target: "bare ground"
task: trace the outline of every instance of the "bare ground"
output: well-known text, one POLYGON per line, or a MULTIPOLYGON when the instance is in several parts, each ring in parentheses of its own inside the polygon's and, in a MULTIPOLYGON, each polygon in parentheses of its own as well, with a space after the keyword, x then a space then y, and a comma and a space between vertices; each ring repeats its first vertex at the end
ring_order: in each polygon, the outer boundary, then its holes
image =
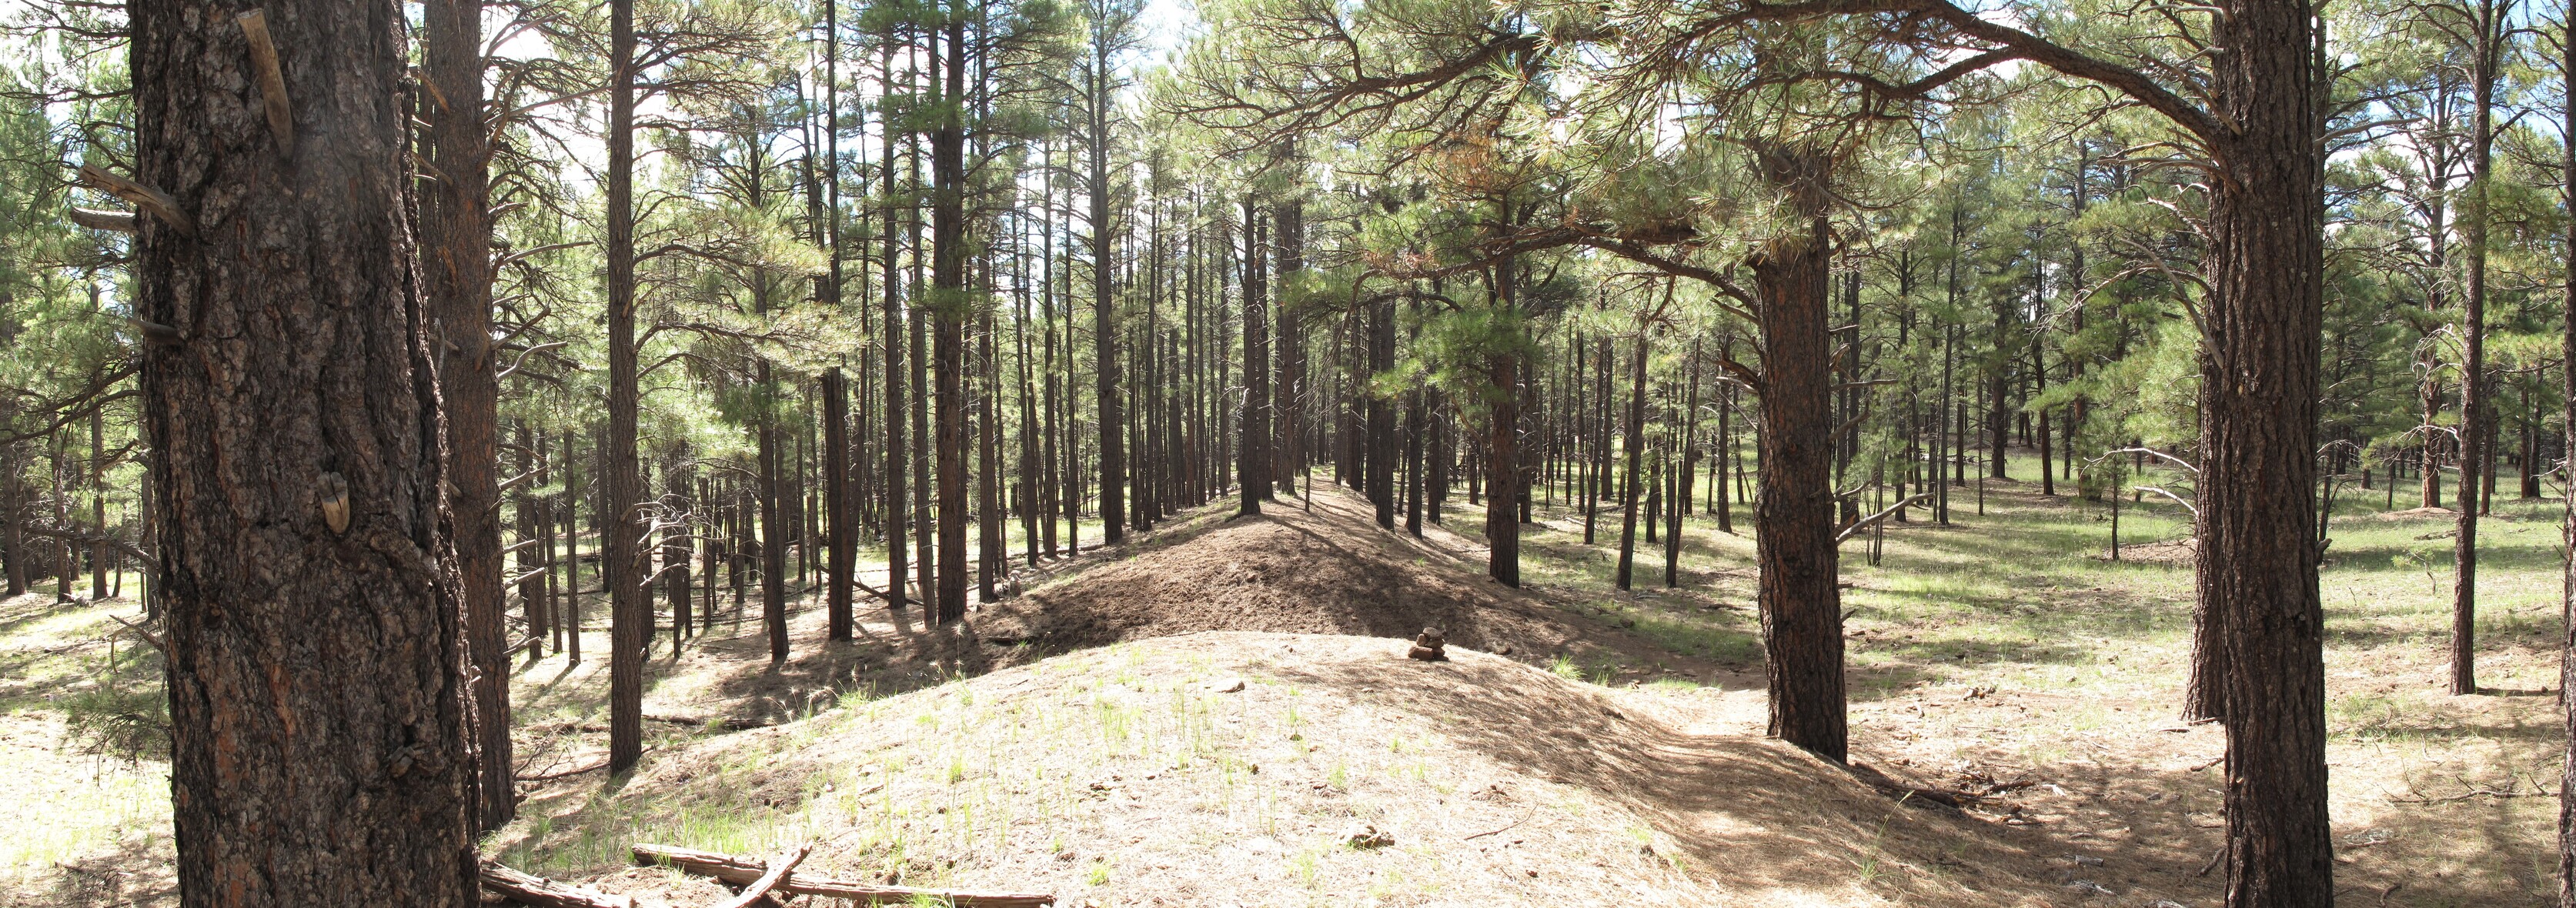
MULTIPOLYGON (((633 777, 604 777, 604 664, 549 656, 518 671, 523 776, 523 819, 486 842, 516 864, 678 904, 713 902, 723 890, 667 871, 624 867, 628 842, 657 841, 754 854, 817 840, 813 868, 904 883, 1054 891, 1069 904, 1641 904, 2216 905, 2218 880, 2200 873, 2218 844, 2217 729, 2174 723, 2189 550, 2146 521, 2116 565, 2068 540, 2093 538, 2076 505, 1997 483, 1998 532, 1911 524, 1888 532, 1888 568, 1847 552, 1856 759, 1907 784, 1976 794, 1964 811, 1892 798, 1888 790, 1764 739, 1747 540, 1693 526, 1679 588, 1607 590, 1605 543, 1583 546, 1561 510, 1528 527, 1525 591, 1481 579, 1482 540, 1433 528, 1420 543, 1369 527, 1364 502, 1334 491, 1237 521, 1223 504, 1184 514, 1131 543, 1020 571, 1028 595, 979 609, 956 631, 932 631, 863 599, 860 642, 826 646, 816 602, 796 600, 793 660, 771 668, 757 622, 728 612, 674 659, 662 631, 646 707, 653 750, 633 777), (1397 655, 1424 624, 1448 631, 1456 661, 1428 666, 1397 655), (1352 823, 1386 832, 1393 845, 1349 848, 1352 823)), ((2326 586, 2338 883, 2346 901, 2384 905, 2549 904, 2558 728, 2551 699, 2554 567, 2538 557, 2555 527, 2508 513, 2491 525, 2480 666, 2489 695, 2444 696, 2436 622, 2388 602, 2443 595, 2432 556, 2447 514, 2341 523, 2326 586)), ((79 754, 56 706, 84 693, 130 603, 60 606, 25 596, 0 605, 0 769, 31 783, 0 788, 0 819, 46 831, 0 866, 0 905, 168 904, 166 767, 79 754)))

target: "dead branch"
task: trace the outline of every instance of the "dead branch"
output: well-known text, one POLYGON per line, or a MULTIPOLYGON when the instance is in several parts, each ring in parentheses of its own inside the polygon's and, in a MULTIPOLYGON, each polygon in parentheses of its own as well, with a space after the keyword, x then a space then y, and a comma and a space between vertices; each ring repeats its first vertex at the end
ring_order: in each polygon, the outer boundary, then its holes
POLYGON ((745 908, 764 899, 812 851, 811 843, 801 846, 793 853, 771 861, 766 872, 734 897, 718 904, 715 908, 745 908))
POLYGON ((129 622, 110 613, 109 618, 134 633, 144 641, 167 656, 169 652, 167 643, 161 636, 153 633, 141 625, 129 622))
POLYGON ((2195 504, 2163 488, 2152 486, 2134 486, 2136 490, 2155 493, 2172 500, 2186 508, 2197 518, 2200 513, 2195 504))
MULTIPOLYGON (((1039 908, 1056 903, 1053 894, 948 891, 874 885, 791 873, 778 879, 774 891, 845 899, 867 904, 903 904, 923 897, 965 908, 1039 908)), ((766 862, 717 853, 661 845, 638 843, 631 848, 635 861, 642 866, 666 865, 735 885, 755 884, 768 873, 766 862)))
POLYGON ((2104 452, 2104 457, 2119 454, 2142 454, 2152 456, 2172 463, 2196 475, 2200 472, 2197 466, 2178 456, 2144 447, 2114 449, 2104 452))
POLYGON ((1933 497, 1932 493, 1921 493, 1908 497, 1873 515, 1857 520, 1838 531, 1834 541, 1837 545, 1864 529, 1908 507, 1933 497))
POLYGON ((84 181, 96 188, 135 204, 140 210, 150 213, 183 234, 193 236, 194 232, 193 220, 179 208, 175 198, 164 192, 140 184, 109 172, 95 165, 83 164, 78 171, 84 181))
POLYGON ((265 24, 264 11, 253 9, 241 13, 236 17, 245 34, 263 98, 266 118, 278 143, 280 156, 291 157, 295 146, 291 110, 276 49, 265 24))
POLYGON ((32 523, 25 523, 20 526, 22 532, 38 536, 63 540, 75 543, 93 545, 103 544, 115 549, 136 560, 148 568, 157 569, 159 563, 156 557, 118 538, 92 534, 81 530, 49 527, 32 523))
POLYGON ((99 209, 71 207, 68 214, 69 218, 76 225, 91 229, 127 233, 137 232, 136 219, 134 213, 99 209))
POLYGON ((1462 837, 1461 842, 1498 834, 1516 827, 1534 815, 1535 806, 1527 810, 1519 817, 1501 827, 1484 832, 1476 833, 1462 837))
POLYGON ((487 858, 482 861, 478 876, 483 887, 520 903, 538 908, 633 908, 632 898, 603 894, 587 888, 568 885, 521 872, 487 858))

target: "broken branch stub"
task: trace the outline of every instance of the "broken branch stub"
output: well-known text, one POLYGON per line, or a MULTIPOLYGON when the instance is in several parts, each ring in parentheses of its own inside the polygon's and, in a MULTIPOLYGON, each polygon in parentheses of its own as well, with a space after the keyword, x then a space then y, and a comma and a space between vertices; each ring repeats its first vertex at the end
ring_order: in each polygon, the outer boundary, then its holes
POLYGON ((75 225, 90 229, 129 233, 136 232, 136 217, 134 213, 76 207, 69 209, 69 218, 75 225))
POLYGON ((237 20, 243 28, 264 102, 265 114, 279 147, 281 156, 292 156, 295 144, 291 109, 284 84, 279 59, 262 11, 254 8, 239 14, 237 20))
POLYGON ((349 487, 344 477, 334 472, 325 472, 320 475, 317 485, 317 495, 319 506, 327 526, 335 535, 344 533, 349 526, 350 515, 349 487))
POLYGON ((176 199, 165 193, 109 172, 95 165, 83 164, 78 171, 84 181, 95 187, 132 203, 185 235, 194 236, 193 220, 179 209, 176 199))

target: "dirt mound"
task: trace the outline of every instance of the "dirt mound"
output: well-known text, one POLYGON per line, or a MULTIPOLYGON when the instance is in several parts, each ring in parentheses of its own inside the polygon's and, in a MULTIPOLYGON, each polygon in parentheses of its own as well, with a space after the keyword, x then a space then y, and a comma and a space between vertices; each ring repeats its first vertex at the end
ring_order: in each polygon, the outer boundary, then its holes
POLYGON ((653 760, 633 781, 540 826, 565 831, 493 842, 516 865, 595 880, 601 888, 687 904, 719 895, 703 882, 621 867, 628 844, 645 841, 752 855, 816 844, 804 866, 833 875, 923 886, 1053 892, 1061 905, 2014 905, 2054 903, 2070 893, 2051 873, 2043 834, 1928 805, 1900 803, 1843 771, 1757 734, 1688 732, 1716 713, 1730 729, 1760 695, 1703 688, 1607 689, 1485 654, 1463 652, 1446 664, 1408 661, 1401 640, 1214 632, 1087 650, 887 699, 851 704, 787 726, 722 737, 653 760))
POLYGON ((1425 628, 1439 628, 1452 646, 1528 659, 1606 648, 1622 652, 1648 652, 1667 664, 1684 661, 1630 634, 1566 614, 1520 591, 1504 587, 1447 553, 1375 526, 1367 502, 1344 490, 1320 487, 1310 510, 1292 498, 1271 506, 1261 515, 1234 518, 1229 504, 1188 515, 1181 525, 1164 530, 1126 556, 990 608, 977 627, 985 641, 1030 642, 1047 654, 1141 638, 1223 630, 1412 637, 1425 628))

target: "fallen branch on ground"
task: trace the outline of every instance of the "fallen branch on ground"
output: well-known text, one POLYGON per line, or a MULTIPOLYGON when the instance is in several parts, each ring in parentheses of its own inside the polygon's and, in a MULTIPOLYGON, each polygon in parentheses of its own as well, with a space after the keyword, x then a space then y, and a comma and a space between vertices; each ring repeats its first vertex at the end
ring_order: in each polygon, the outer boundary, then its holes
MULTIPOLYGON (((1053 894, 948 891, 877 885, 789 873, 776 880, 774 892, 844 899, 870 904, 902 904, 925 897, 962 908, 1039 908, 1056 903, 1053 894)), ((768 872, 767 862, 723 854, 669 846, 638 843, 631 850, 638 865, 665 865, 734 885, 757 884, 768 872)))
POLYGON ((2501 791, 2482 787, 2478 787, 2457 795, 2434 797, 2420 797, 2404 798, 2391 796, 2386 798, 2392 804, 2425 804, 2457 802, 2483 797, 2506 798, 2529 797, 2554 797, 2556 792, 2544 789, 2530 791, 2510 790, 2501 791))
POLYGON ((811 852, 813 846, 809 843, 800 847, 792 854, 770 861, 766 872, 734 897, 718 904, 715 908, 744 908, 766 899, 767 895, 811 852))
MULTIPOLYGON (((598 771, 609 766, 605 759, 600 762, 579 768, 532 775, 517 775, 514 780, 522 782, 554 780, 598 771)), ((649 753, 657 749, 657 747, 647 747, 641 753, 649 753)))
POLYGON ((702 717, 683 715, 660 715, 648 714, 641 717, 645 721, 673 724, 709 727, 729 731, 742 731, 768 727, 775 723, 760 720, 731 717, 702 717))
POLYGON ((1920 787, 1898 780, 1871 766, 1855 762, 1844 767, 1855 779, 1871 786, 1902 803, 1913 800, 1922 800, 1963 811, 1971 801, 1980 800, 1982 796, 1966 792, 1920 787))
POLYGON ((479 879, 483 888, 500 894, 520 903, 538 908, 633 908, 633 899, 622 896, 613 896, 531 875, 508 867, 486 858, 480 865, 479 879))
POLYGON ((1501 827, 1490 831, 1472 834, 1464 837, 1460 841, 1466 841, 1498 834, 1513 828, 1530 818, 1535 812, 1534 806, 1524 812, 1520 817, 1501 827))

